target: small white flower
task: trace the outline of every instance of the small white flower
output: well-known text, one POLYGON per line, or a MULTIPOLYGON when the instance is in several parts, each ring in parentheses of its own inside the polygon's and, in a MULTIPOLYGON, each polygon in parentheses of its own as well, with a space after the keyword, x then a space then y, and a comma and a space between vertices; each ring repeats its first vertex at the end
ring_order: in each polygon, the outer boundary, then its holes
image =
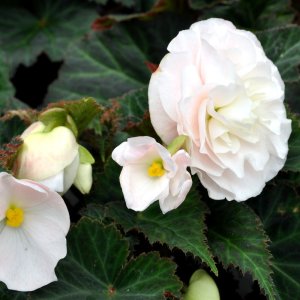
POLYGON ((70 220, 67 208, 62 198, 58 194, 39 184, 28 180, 18 180, 3 171, 0 175, 0 191, 1 195, 0 206, 0 281, 3 281, 9 289, 21 291, 31 291, 57 280, 54 269, 60 259, 65 258, 67 251, 65 238, 70 226, 70 220))
POLYGON ((127 142, 124 142, 113 151, 112 157, 117 163, 123 167, 120 177, 120 181, 127 207, 136 211, 142 211, 155 201, 159 200, 160 207, 163 213, 167 212, 178 207, 184 200, 192 184, 191 175, 185 170, 189 164, 189 156, 184 150, 180 150, 172 156, 167 149, 158 143, 152 137, 136 137, 129 138, 127 142))

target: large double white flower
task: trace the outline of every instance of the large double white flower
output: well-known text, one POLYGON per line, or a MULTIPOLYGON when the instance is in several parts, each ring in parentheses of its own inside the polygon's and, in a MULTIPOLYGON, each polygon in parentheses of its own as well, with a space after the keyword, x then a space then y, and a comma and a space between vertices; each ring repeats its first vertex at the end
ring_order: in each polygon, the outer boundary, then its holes
POLYGON ((187 135, 190 139, 189 151, 191 156, 191 171, 197 173, 202 183, 207 188, 211 198, 243 201, 259 194, 267 181, 274 177, 285 163, 288 149, 287 143, 291 130, 291 122, 287 119, 284 104, 284 85, 276 67, 266 56, 257 38, 250 32, 236 29, 232 23, 221 19, 211 19, 193 24, 189 30, 181 31, 170 43, 168 47, 169 53, 162 60, 157 70, 152 76, 149 87, 149 100, 151 120, 155 129, 166 145, 178 135, 187 135))
POLYGON ((9 289, 21 291, 31 291, 41 287, 53 281, 57 280, 54 269, 58 261, 66 255, 67 251, 65 237, 69 229, 70 224, 70 220, 67 208, 63 200, 58 194, 39 184, 28 180, 18 180, 6 173, 0 173, 0 281, 3 281, 9 289))

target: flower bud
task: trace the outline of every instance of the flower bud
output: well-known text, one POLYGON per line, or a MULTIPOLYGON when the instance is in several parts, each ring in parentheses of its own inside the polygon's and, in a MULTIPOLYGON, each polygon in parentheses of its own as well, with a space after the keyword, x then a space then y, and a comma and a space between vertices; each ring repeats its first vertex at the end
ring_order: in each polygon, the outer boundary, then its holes
MULTIPOLYGON (((40 121, 34 123, 28 128, 24 132, 21 136, 23 143, 18 152, 13 169, 17 178, 26 179, 30 179, 42 183, 52 190, 64 194, 76 180, 76 186, 82 193, 88 193, 92 183, 92 175, 91 164, 88 166, 82 166, 80 151, 80 147, 75 139, 74 131, 65 126, 52 127, 50 122, 44 123, 40 121)), ((84 150, 91 156, 86 149, 84 150)))
POLYGON ((211 276, 208 275, 206 271, 205 271, 201 269, 196 271, 195 271, 190 279, 189 286, 185 295, 184 296, 184 300, 220 300, 220 296, 219 293, 217 286, 211 276))

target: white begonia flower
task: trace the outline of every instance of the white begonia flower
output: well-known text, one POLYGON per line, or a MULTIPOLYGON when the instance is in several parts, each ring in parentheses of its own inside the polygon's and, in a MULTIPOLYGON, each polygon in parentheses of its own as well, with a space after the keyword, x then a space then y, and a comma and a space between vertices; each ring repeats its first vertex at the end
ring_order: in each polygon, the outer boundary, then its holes
POLYGON ((70 220, 68 210, 60 195, 35 182, 27 180, 18 180, 3 171, 0 175, 0 189, 1 193, 0 208, 0 281, 4 282, 9 289, 21 291, 32 291, 57 280, 54 269, 60 259, 65 258, 67 251, 65 238, 70 226, 70 220))
POLYGON ((112 157, 119 165, 123 166, 120 177, 120 181, 127 207, 136 211, 142 211, 155 201, 159 200, 160 207, 163 213, 165 213, 178 207, 184 200, 192 185, 191 175, 185 170, 189 164, 189 155, 183 150, 179 150, 172 157, 169 151, 150 137, 134 137, 127 140, 114 149, 112 153, 112 157))
POLYGON ((190 139, 189 151, 191 158, 191 170, 198 175, 201 182, 208 190, 209 196, 214 199, 224 199, 242 201, 260 194, 266 182, 273 178, 283 166, 286 160, 288 149, 287 142, 291 132, 291 121, 287 119, 284 104, 284 85, 277 68, 266 56, 257 38, 250 32, 236 29, 232 23, 221 19, 211 19, 195 23, 187 30, 182 31, 168 44, 168 53, 161 62, 156 72, 152 74, 148 92, 151 122, 159 136, 166 144, 179 135, 187 135, 190 139))
MULTIPOLYGON (((17 178, 30 179, 45 185, 52 190, 63 194, 70 188, 77 178, 77 186, 79 185, 78 180, 82 180, 82 168, 80 168, 80 163, 79 146, 72 131, 66 127, 62 126, 56 127, 49 132, 44 132, 46 126, 39 121, 34 123, 24 131, 21 136, 23 143, 17 157, 14 167, 14 171, 17 178)), ((92 184, 92 168, 85 169, 84 188, 84 192, 88 193, 92 184)), ((83 190, 81 187, 79 190, 83 190)))

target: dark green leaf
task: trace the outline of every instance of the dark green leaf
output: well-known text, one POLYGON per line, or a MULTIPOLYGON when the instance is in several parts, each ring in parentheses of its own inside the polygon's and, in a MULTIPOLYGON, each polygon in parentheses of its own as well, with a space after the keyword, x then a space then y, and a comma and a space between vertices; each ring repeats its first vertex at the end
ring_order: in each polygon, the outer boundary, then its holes
POLYGON ((85 214, 89 216, 105 216, 113 219, 118 223, 122 225, 126 231, 133 229, 137 229, 145 234, 151 243, 157 242, 165 243, 171 248, 177 247, 186 253, 189 252, 198 257, 211 268, 213 272, 217 274, 217 270, 206 241, 205 230, 206 232, 205 216, 208 212, 207 208, 201 200, 196 192, 191 193, 180 207, 163 215, 157 203, 152 205, 146 211, 136 213, 126 208, 123 202, 116 202, 108 203, 106 208, 94 206, 90 207, 85 214), (95 211, 106 209, 106 213, 95 211))
POLYGON ((99 103, 103 103, 109 98, 113 98, 121 95, 133 89, 137 89, 146 86, 151 75, 145 64, 146 61, 160 60, 165 52, 167 45, 173 37, 177 34, 179 30, 184 28, 187 21, 178 15, 168 14, 162 14, 151 21, 140 21, 136 20, 119 24, 110 29, 103 32, 92 33, 79 43, 73 45, 68 54, 68 56, 60 72, 59 79, 50 86, 47 98, 48 102, 55 101, 58 99, 76 99, 88 96, 93 96, 99 103), (164 30, 161 29, 163 25, 164 30))
POLYGON ((290 114, 290 116, 289 116, 292 120, 292 131, 291 135, 289 139, 289 150, 287 160, 285 164, 284 169, 289 171, 298 172, 300 171, 300 122, 299 118, 295 115, 290 114))
POLYGON ((96 116, 96 115, 100 113, 101 108, 93 98, 81 98, 83 99, 72 101, 63 101, 56 103, 51 104, 50 103, 49 108, 57 107, 59 108, 63 108, 72 118, 76 125, 78 132, 80 133, 85 129, 86 129, 89 124, 96 116))
POLYGON ((271 270, 270 265, 271 255, 267 247, 268 238, 265 233, 261 222, 256 214, 248 207, 242 203, 219 201, 212 204, 212 209, 208 233, 208 240, 212 250, 225 267, 232 265, 239 268, 244 274, 248 272, 252 275, 253 279, 258 281, 260 287, 270 300, 276 299, 276 290, 271 275, 271 270))
POLYGON ((285 101, 288 105, 291 110, 295 113, 300 114, 300 103, 299 99, 300 91, 300 80, 296 81, 290 82, 286 82, 285 85, 285 101))
POLYGON ((26 293, 17 292, 8 290, 5 285, 6 284, 0 283, 0 296, 1 300, 26 300, 27 298, 26 293))
POLYGON ((109 158, 105 163, 103 169, 99 170, 97 168, 97 163, 93 171, 93 177, 94 179, 92 189, 89 195, 90 202, 91 201, 99 203, 99 202, 104 203, 110 201, 114 201, 122 198, 123 196, 121 188, 119 182, 119 176, 121 168, 116 162, 109 158))
POLYGON ((9 54, 9 60, 13 67, 21 63, 28 65, 32 64, 38 55, 43 52, 47 53, 52 60, 62 60, 66 50, 71 43, 80 38, 90 29, 91 22, 96 18, 97 14, 90 6, 80 1, 76 1, 68 2, 67 6, 63 1, 55 0, 51 1, 43 0, 23 1, 18 6, 12 2, 7 2, 0 6, 0 47, 9 54))
POLYGON ((220 3, 230 3, 234 1, 234 0, 200 0, 189 0, 189 6, 193 9, 198 10, 213 6, 220 3))
POLYGON ((248 30, 263 30, 286 25, 292 23, 295 14, 290 5, 289 1, 285 0, 279 0, 275 1, 271 0, 219 0, 214 1, 202 0, 189 0, 194 4, 198 4, 198 8, 202 8, 205 3, 207 8, 202 11, 201 19, 205 19, 213 17, 222 18, 231 21, 239 28, 244 28, 248 30))
POLYGON ((4 53, 0 51, 0 114, 7 110, 7 109, 12 108, 9 102, 13 102, 12 97, 13 99, 14 93, 14 89, 12 84, 9 79, 9 70, 8 66, 5 62, 6 58, 4 53))
POLYGON ((252 200, 250 204, 256 208, 261 218, 265 228, 271 239, 270 249, 274 257, 272 264, 274 275, 275 283, 279 291, 280 296, 279 299, 284 300, 291 300, 300 299, 300 218, 300 197, 292 189, 282 186, 270 186, 268 186, 261 196, 252 200))
POLYGON ((280 28, 276 28, 260 32, 257 35, 262 44, 267 56, 276 64, 284 81, 295 81, 300 79, 298 68, 300 61, 300 27, 291 25, 286 27, 280 28))
POLYGON ((126 30, 116 26, 112 29, 101 33, 96 33, 92 34, 83 41, 75 45, 71 48, 68 56, 62 68, 59 79, 50 88, 47 99, 51 101, 59 99, 74 99, 89 96, 95 97, 98 102, 102 103, 105 99, 117 96, 129 90, 141 87, 148 81, 149 77, 148 71, 143 63, 146 59, 144 53, 139 49, 138 45, 134 44, 131 37, 126 30))
POLYGON ((121 235, 113 225, 105 226, 98 222, 84 218, 74 227, 68 237, 68 255, 59 265, 57 269, 57 273, 59 281, 31 294, 31 299, 49 299, 57 300, 76 299, 80 300, 85 299, 116 299, 121 300, 125 299, 148 300, 163 299, 163 295, 164 291, 171 291, 178 295, 181 287, 180 283, 174 274, 176 265, 169 260, 160 258, 158 254, 150 253, 127 261, 129 244, 121 235))
POLYGON ((130 92, 115 100, 119 103, 120 107, 118 114, 119 116, 119 125, 121 130, 124 130, 125 127, 129 128, 133 126, 136 126, 140 124, 147 118, 148 106, 148 97, 147 93, 148 91, 147 87, 141 89, 130 92))

